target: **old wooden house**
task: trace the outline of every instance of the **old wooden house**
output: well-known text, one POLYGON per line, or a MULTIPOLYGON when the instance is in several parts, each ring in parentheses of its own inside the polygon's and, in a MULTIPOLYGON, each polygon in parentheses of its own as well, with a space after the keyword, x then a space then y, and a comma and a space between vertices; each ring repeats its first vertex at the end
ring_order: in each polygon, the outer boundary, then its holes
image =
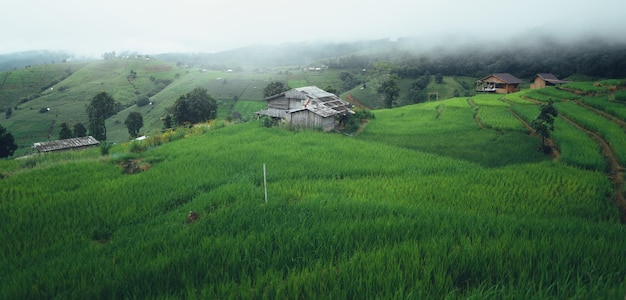
POLYGON ((530 87, 532 89, 537 89, 544 88, 548 86, 555 86, 567 83, 567 81, 561 80, 559 79, 554 75, 550 73, 540 73, 535 76, 531 82, 530 87))
POLYGON ((259 115, 263 115, 283 120, 289 123, 292 127, 315 128, 319 128, 325 131, 331 131, 337 128, 340 122, 349 115, 354 113, 352 104, 344 100, 333 94, 314 86, 309 86, 305 87, 297 88, 266 98, 267 104, 267 109, 256 112, 259 115))
POLYGON ((42 142, 34 143, 35 144, 31 147, 35 149, 40 153, 45 152, 59 151, 81 149, 85 148, 99 145, 99 142, 95 138, 91 136, 81 137, 59 140, 46 142, 42 142))
POLYGON ((484 93, 491 93, 506 94, 519 91, 522 81, 516 77, 508 73, 496 73, 488 76, 484 77, 477 81, 476 91, 484 93))

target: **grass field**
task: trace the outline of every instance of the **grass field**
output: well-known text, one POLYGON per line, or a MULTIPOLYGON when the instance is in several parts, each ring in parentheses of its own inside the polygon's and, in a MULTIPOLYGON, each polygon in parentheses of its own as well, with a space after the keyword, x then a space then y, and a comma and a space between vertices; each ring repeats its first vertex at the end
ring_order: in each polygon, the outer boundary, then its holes
POLYGON ((374 112, 375 117, 358 137, 261 127, 256 121, 209 130, 203 134, 183 133, 189 137, 140 153, 129 153, 129 145, 114 145, 109 156, 101 157, 97 149, 55 154, 0 162, 0 188, 1 250, 0 263, 6 271, 0 275, 0 298, 175 298, 369 298, 559 298, 621 298, 625 288, 626 240, 615 208, 608 199, 612 188, 604 173, 573 168, 535 153, 537 139, 515 136, 516 143, 489 130, 477 127, 466 99, 460 99, 374 112), (120 165, 130 159, 147 166, 143 173, 124 175, 120 165), (262 164, 267 164, 268 204, 264 202, 262 164), (183 222, 189 210, 199 212, 200 220, 190 224, 183 222), (490 149, 488 155, 477 155, 484 148, 490 149))
MULTIPOLYGON (((620 125, 624 120, 618 103, 609 101, 608 95, 582 96, 564 90, 524 91, 516 94, 463 96, 390 109, 378 109, 354 136, 277 127, 265 128, 251 116, 266 105, 260 100, 263 86, 274 79, 292 84, 325 86, 339 76, 337 71, 307 72, 295 69, 270 73, 184 70, 156 61, 116 61, 84 65, 60 83, 71 87, 62 91, 45 89, 36 99, 20 104, 14 115, 1 124, 30 134, 18 139, 21 146, 50 134, 49 128, 67 120, 80 120, 94 86, 106 88, 125 105, 150 92, 153 104, 141 107, 132 104, 107 121, 107 129, 115 143, 104 156, 99 148, 0 160, 0 299, 81 298, 214 298, 283 298, 544 299, 622 299, 626 290, 626 237, 617 195, 626 195, 626 188, 618 183, 621 173, 606 159, 602 147, 611 147, 621 169, 626 161, 626 133, 620 125), (218 101, 220 119, 239 111, 246 123, 218 121, 161 133, 161 113, 192 86, 206 87, 218 101), (525 99, 545 100, 557 98, 558 117, 551 135, 561 155, 550 157, 537 150, 541 138, 531 135, 523 122, 530 123, 539 114, 539 106, 525 99), (149 139, 129 143, 123 120, 130 111, 141 111, 149 139), (200 216, 196 222, 184 221, 191 210, 200 216), (592 133, 608 142, 602 146, 588 134, 592 133), (137 71, 137 78, 128 81, 130 70, 137 71), (158 82, 172 79, 164 89, 158 82), (52 111, 38 113, 44 105, 52 111)), ((441 93, 454 92, 450 88, 462 78, 444 77, 441 93)), ((360 100, 373 101, 377 98, 355 95, 360 100)))

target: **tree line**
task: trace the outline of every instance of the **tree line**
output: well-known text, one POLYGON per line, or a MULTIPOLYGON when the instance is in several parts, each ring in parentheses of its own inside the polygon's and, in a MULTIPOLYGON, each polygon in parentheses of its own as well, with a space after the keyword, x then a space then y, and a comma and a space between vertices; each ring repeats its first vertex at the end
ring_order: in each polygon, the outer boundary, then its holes
POLYGON ((534 42, 527 45, 521 44, 508 46, 484 44, 455 49, 438 49, 428 52, 391 50, 369 55, 352 55, 330 59, 324 62, 330 67, 337 69, 371 69, 377 61, 384 60, 390 61, 399 66, 392 71, 401 78, 417 78, 426 74, 438 74, 474 77, 482 77, 492 73, 507 72, 521 78, 529 78, 539 73, 552 73, 558 77, 563 78, 576 74, 582 74, 597 78, 626 78, 626 44, 613 43, 603 40, 595 40, 591 39, 575 43, 563 43, 544 41, 540 43, 534 42))

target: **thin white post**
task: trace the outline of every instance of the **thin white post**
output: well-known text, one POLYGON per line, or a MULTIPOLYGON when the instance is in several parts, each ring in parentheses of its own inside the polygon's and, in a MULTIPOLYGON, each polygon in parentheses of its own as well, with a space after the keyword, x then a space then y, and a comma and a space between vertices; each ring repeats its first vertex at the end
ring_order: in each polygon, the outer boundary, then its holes
POLYGON ((267 193, 267 189, 266 172, 266 167, 265 163, 263 163, 263 167, 264 183, 265 200, 265 203, 269 202, 268 201, 267 193))

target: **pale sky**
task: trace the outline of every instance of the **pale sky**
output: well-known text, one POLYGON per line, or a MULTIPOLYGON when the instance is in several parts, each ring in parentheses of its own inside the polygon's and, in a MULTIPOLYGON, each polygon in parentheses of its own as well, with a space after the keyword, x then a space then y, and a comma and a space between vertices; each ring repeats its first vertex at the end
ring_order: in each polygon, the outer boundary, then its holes
POLYGON ((271 0, 171 0, 0 0, 0 54, 28 50, 64 50, 79 54, 97 56, 105 52, 136 51, 145 54, 155 54, 167 52, 214 52, 257 44, 273 45, 287 42, 318 41, 331 41, 336 42, 388 38, 394 40, 399 37, 447 34, 460 35, 499 36, 539 30, 561 36, 575 37, 585 34, 601 35, 626 41, 626 0, 577 1, 573 0, 433 0, 429 1, 391 0, 380 1, 362 0, 327 0, 305 1, 271 0))

